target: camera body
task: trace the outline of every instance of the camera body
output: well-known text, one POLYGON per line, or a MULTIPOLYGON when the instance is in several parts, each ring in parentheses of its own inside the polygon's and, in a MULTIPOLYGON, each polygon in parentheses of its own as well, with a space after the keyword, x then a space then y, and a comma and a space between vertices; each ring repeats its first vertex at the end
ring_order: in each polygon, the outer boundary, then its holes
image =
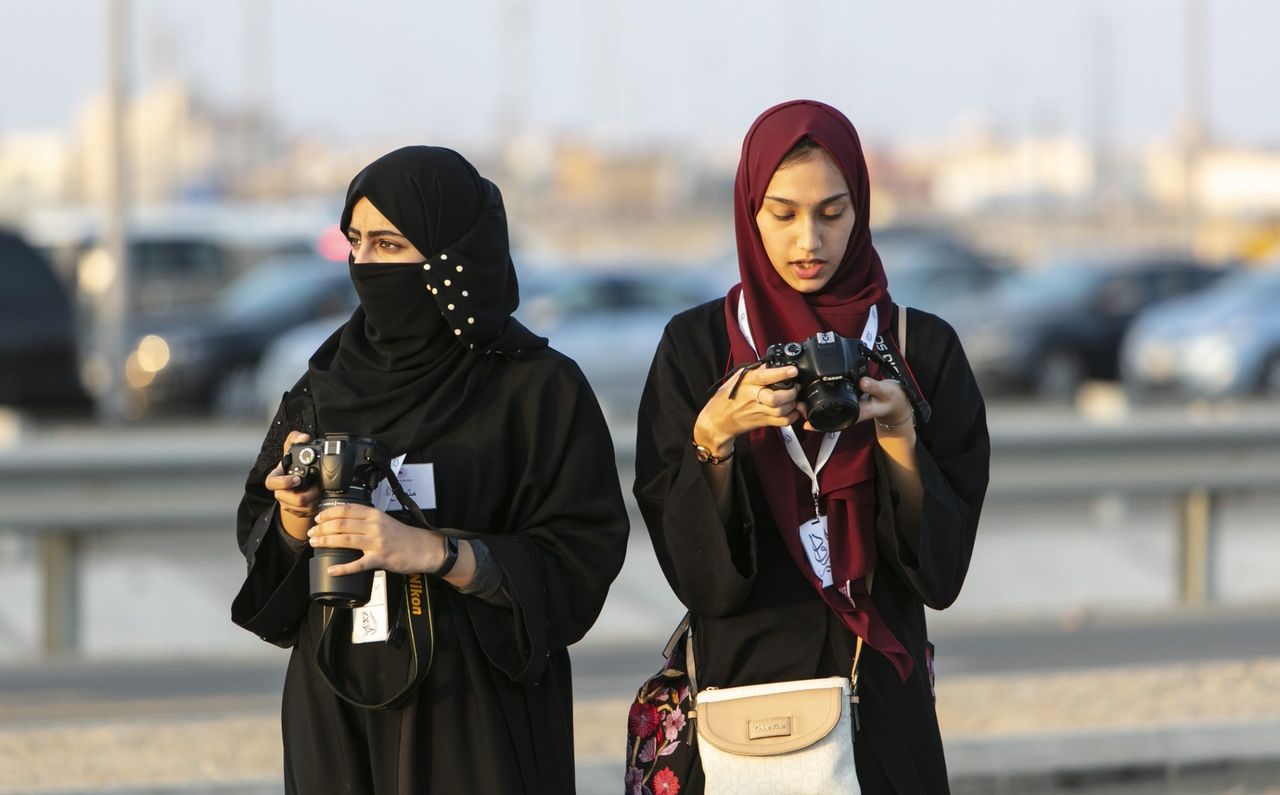
POLYGON ((815 429, 825 432, 841 431, 851 426, 858 420, 863 392, 858 388, 859 380, 869 372, 867 351, 859 340, 845 338, 833 332, 820 332, 804 342, 777 343, 769 346, 762 362, 769 367, 796 366, 799 372, 796 378, 770 385, 775 389, 788 389, 799 383, 799 398, 808 408, 808 421, 815 429))
MULTIPOLYGON (((389 468, 391 455, 373 438, 343 434, 325 434, 311 442, 292 445, 280 462, 285 472, 299 477, 301 481, 294 491, 305 491, 318 484, 322 495, 316 507, 321 511, 337 505, 350 504, 372 505, 372 494, 389 468)), ((336 576, 328 574, 327 570, 330 565, 353 562, 361 557, 362 551, 345 548, 322 548, 316 550, 310 563, 310 587, 312 599, 327 605, 349 607, 365 604, 371 596, 373 571, 366 571, 355 574, 336 576)))

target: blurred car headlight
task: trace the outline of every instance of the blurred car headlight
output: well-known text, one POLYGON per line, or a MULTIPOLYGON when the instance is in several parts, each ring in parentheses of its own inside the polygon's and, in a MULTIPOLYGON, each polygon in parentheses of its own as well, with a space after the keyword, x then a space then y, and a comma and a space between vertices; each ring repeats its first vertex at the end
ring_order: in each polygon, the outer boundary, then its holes
POLYGON ((1134 346, 1131 353, 1131 361, 1134 369, 1142 378, 1153 381, 1168 381, 1176 375, 1178 367, 1178 349, 1172 341, 1161 339, 1146 339, 1134 346))
POLYGON ((168 365, 171 357, 171 350, 168 341, 158 335, 147 335, 139 341, 135 354, 137 358, 138 367, 144 372, 153 373, 158 372, 168 365))
POLYGON ((1222 332, 1214 332, 1193 337, 1185 347, 1180 365, 1184 381, 1206 379, 1210 382, 1219 384, 1224 387, 1234 380, 1239 370, 1240 350, 1231 336, 1222 332))

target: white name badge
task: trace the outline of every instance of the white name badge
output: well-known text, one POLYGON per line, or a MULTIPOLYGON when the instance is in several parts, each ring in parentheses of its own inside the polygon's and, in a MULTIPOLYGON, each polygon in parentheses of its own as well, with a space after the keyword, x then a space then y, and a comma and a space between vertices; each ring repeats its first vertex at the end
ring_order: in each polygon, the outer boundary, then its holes
POLYGON ((388 620, 385 570, 375 570, 370 600, 365 606, 353 608, 352 623, 352 644, 359 644, 385 641, 388 636, 388 620))
POLYGON ((812 569, 816 576, 820 578, 823 588, 830 587, 833 583, 831 560, 828 542, 826 516, 818 516, 813 519, 801 525, 799 529, 800 540, 812 569))
MULTIPOLYGON (((433 463, 409 464, 402 465, 397 475, 399 481, 407 496, 415 502, 421 510, 425 511, 437 508, 433 463)), ((388 482, 384 480, 377 488, 373 496, 375 506, 385 511, 401 510, 403 507, 392 491, 388 482)))

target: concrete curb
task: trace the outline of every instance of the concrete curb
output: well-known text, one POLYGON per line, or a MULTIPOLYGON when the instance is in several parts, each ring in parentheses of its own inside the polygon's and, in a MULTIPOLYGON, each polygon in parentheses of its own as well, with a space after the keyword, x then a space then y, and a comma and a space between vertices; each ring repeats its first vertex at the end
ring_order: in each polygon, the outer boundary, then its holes
POLYGON ((1280 718, 1275 719, 1131 728, 1098 728, 1080 731, 960 738, 946 742, 948 768, 953 778, 1094 772, 1111 769, 1154 768, 1174 769, 1196 765, 1280 760, 1280 718))

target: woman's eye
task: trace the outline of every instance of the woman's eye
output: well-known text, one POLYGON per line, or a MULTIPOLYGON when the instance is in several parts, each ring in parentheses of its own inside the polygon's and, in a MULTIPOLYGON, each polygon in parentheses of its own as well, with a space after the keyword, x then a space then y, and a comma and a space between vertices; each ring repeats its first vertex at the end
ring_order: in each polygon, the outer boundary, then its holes
POLYGON ((824 219, 829 220, 836 220, 842 217, 843 213, 843 209, 842 211, 824 213, 823 215, 824 219))
POLYGON ((381 240, 379 243, 379 247, 388 250, 394 251, 400 249, 399 245, 391 241, 385 240, 381 240))
POLYGON ((788 221, 794 219, 794 214, 787 214, 771 213, 776 220, 783 221, 788 221))
POLYGON ((352 237, 347 239, 351 247, 354 249, 358 248, 360 244, 360 240, 357 238, 352 237))

